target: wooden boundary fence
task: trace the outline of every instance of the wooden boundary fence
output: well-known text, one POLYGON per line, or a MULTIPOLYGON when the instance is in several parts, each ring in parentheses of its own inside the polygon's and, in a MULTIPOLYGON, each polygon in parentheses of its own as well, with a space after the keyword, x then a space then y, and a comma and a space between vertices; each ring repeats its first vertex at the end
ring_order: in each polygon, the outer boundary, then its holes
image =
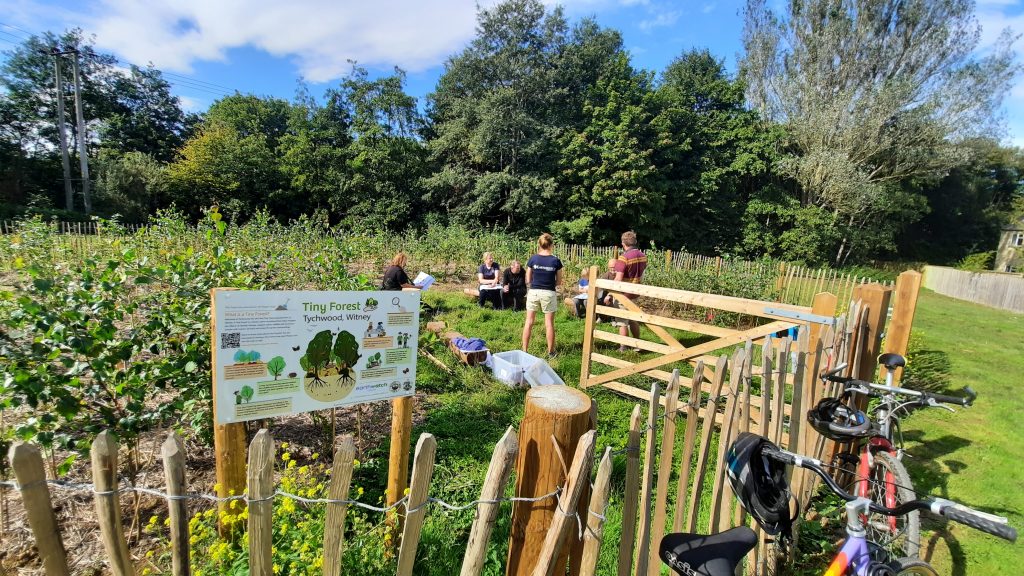
POLYGON ((1024 313, 1024 276, 993 272, 969 272, 946 267, 932 266, 925 266, 923 283, 924 287, 953 298, 1020 313, 1024 313))
MULTIPOLYGON (((188 524, 190 500, 239 500, 249 507, 247 526, 250 575, 272 576, 273 507, 275 499, 297 497, 275 489, 273 480, 274 440, 265 428, 257 433, 248 448, 248 493, 226 498, 186 493, 184 448, 175 433, 168 436, 161 450, 167 484, 164 492, 121 486, 118 481, 118 444, 110 432, 99 433, 91 447, 93 486, 82 485, 77 488, 92 491, 100 535, 112 573, 116 576, 135 576, 137 569, 129 551, 121 514, 120 495, 133 490, 164 497, 168 507, 173 575, 186 576, 192 572, 188 524)), ((562 488, 537 498, 502 498, 519 447, 511 426, 495 447, 479 499, 462 507, 477 507, 462 565, 461 576, 479 575, 484 565, 501 502, 539 502, 556 499, 559 510, 574 510, 581 501, 587 518, 565 513, 555 514, 543 535, 543 543, 529 573, 535 576, 549 576, 557 572, 554 561, 567 546, 578 525, 587 526, 587 534, 581 545, 583 554, 578 575, 594 575, 609 498, 611 452, 606 449, 597 472, 593 492, 586 500, 580 500, 590 484, 596 434, 592 431, 584 433, 579 439, 562 488)), ((409 493, 397 504, 384 510, 349 499, 355 451, 353 439, 345 435, 336 446, 328 499, 303 501, 327 503, 323 543, 323 574, 330 576, 342 575, 346 513, 352 504, 380 512, 400 507, 406 512, 397 557, 397 575, 411 576, 428 507, 440 501, 429 496, 437 447, 435 437, 425 432, 416 444, 409 493)), ((54 510, 40 450, 35 445, 19 442, 10 447, 9 460, 46 575, 69 575, 68 558, 54 510)))
MULTIPOLYGON (((820 386, 816 374, 845 363, 844 376, 870 377, 879 347, 891 290, 878 285, 858 287, 856 298, 834 321, 818 322, 836 311, 835 297, 818 293, 810 310, 792 306, 763 311, 764 303, 596 280, 590 285, 651 298, 684 296, 703 305, 760 314, 772 321, 757 330, 709 334, 717 338, 707 352, 739 344, 732 354, 715 356, 671 343, 671 335, 656 346, 667 348, 654 362, 661 364, 694 360, 693 379, 683 380, 678 369, 669 374, 641 363, 608 360, 604 364, 655 378, 648 394, 626 385, 616 390, 648 401, 645 426, 640 403, 634 406, 626 448, 626 474, 617 573, 622 576, 654 576, 661 568, 656 546, 666 531, 717 532, 750 522, 727 486, 724 459, 728 447, 741 432, 754 431, 791 450, 827 460, 837 447, 804 424, 802 415, 823 397, 838 394, 837 386, 820 386), (773 337, 773 331, 795 323, 803 326, 796 341, 773 337), (656 381, 667 382, 664 395, 656 381), (677 435, 683 435, 678 456, 677 435), (709 512, 702 522, 702 508, 709 512)), ((518 443, 511 426, 497 443, 478 500, 466 505, 477 507, 462 566, 461 576, 480 574, 502 501, 533 505, 555 498, 557 503, 543 528, 535 563, 522 573, 544 576, 556 573, 567 547, 583 551, 571 561, 573 574, 594 575, 608 509, 612 451, 606 449, 587 497, 595 451, 595 434, 582 421, 593 422, 593 407, 566 409, 562 399, 556 405, 581 424, 560 441, 552 437, 555 452, 573 456, 560 475, 550 463, 531 473, 559 478, 556 491, 502 499, 513 462, 522 467, 522 455, 547 450, 541 429, 524 421, 518 443), (572 527, 586 527, 581 541, 572 527)), ((52 506, 40 450, 31 444, 16 443, 8 456, 46 574, 68 574, 68 561, 52 506)), ((270 574, 271 520, 275 498, 295 497, 276 490, 273 484, 273 440, 265 429, 257 434, 248 449, 248 490, 236 498, 250 506, 248 524, 251 573, 270 574)), ((121 519, 116 440, 105 431, 92 443, 92 489, 104 547, 115 576, 134 574, 121 519)), ((423 433, 415 447, 409 493, 393 506, 406 510, 397 561, 399 575, 411 574, 428 506, 437 501, 429 496, 437 445, 432 435, 423 433)), ((157 494, 167 499, 174 575, 190 574, 187 520, 189 499, 210 497, 186 492, 184 449, 172 433, 162 447, 167 491, 157 494)), ((349 499, 354 451, 352 439, 344 436, 336 447, 330 485, 324 541, 324 574, 340 575, 346 511, 352 505, 383 511, 349 499)), ((623 298, 625 309, 596 306, 591 299, 584 349, 591 352, 581 371, 581 381, 590 384, 590 361, 595 361, 593 319, 597 312, 645 322, 654 330, 697 328, 632 309, 623 298)), ((772 573, 777 551, 768 535, 758 530, 759 545, 747 560, 747 574, 772 573)), ((814 491, 815 478, 801 469, 790 471, 791 489, 805 511, 814 491)), ((909 321, 889 326, 890 338, 909 328, 909 321)), ((907 304, 896 301, 894 316, 907 318, 907 304)), ((525 466, 516 473, 520 485, 525 466)))

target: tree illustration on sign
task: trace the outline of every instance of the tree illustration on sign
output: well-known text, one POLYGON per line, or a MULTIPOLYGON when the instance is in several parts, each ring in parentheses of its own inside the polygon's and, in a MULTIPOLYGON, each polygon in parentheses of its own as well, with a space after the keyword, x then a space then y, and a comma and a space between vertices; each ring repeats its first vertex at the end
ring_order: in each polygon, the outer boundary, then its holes
POLYGON ((285 360, 280 356, 276 356, 267 363, 267 368, 271 375, 273 375, 276 381, 283 372, 286 366, 285 360))
POLYGON ((333 348, 332 355, 342 382, 347 383, 354 381, 351 375, 352 369, 361 356, 358 352, 358 344, 354 335, 346 331, 341 331, 338 336, 333 348))
POLYGON ((332 334, 330 330, 325 330, 316 334, 308 345, 306 354, 300 358, 300 365, 307 373, 307 378, 312 377, 312 386, 321 386, 327 384, 321 376, 321 372, 326 369, 331 360, 332 356, 331 344, 332 340, 332 334))

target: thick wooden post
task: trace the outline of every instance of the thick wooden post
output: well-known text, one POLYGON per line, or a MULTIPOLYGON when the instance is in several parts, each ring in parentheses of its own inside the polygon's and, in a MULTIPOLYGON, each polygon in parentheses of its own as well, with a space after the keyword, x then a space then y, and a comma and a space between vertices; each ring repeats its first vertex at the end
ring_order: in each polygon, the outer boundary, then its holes
MULTIPOLYGON (((895 284, 893 308, 893 315, 885 332, 885 339, 884 352, 889 353, 897 353, 906 357, 918 297, 922 281, 922 274, 916 271, 909 270, 900 274, 895 284)), ((897 368, 894 374, 894 384, 898 385, 903 373, 903 368, 897 368)), ((879 367, 879 378, 884 380, 885 372, 884 367, 879 367)))
POLYGON ((274 493, 273 474, 274 442, 268 430, 260 429, 249 446, 248 481, 249 517, 248 524, 250 567, 250 574, 254 576, 273 576, 272 548, 273 526, 272 522, 273 504, 272 498, 274 493))
POLYGON ((640 405, 636 404, 631 415, 629 432, 626 449, 627 460, 625 488, 623 498, 623 518, 619 546, 618 569, 617 576, 628 576, 631 572, 637 517, 639 489, 639 462, 640 440, 642 425, 642 414, 640 405))
MULTIPOLYGON (((323 551, 324 557, 323 572, 325 576, 340 576, 342 572, 342 556, 343 552, 345 519, 347 514, 348 504, 338 503, 332 503, 327 505, 325 524, 323 551)), ((329 499, 334 500, 347 500, 349 496, 355 456, 355 445, 351 435, 344 435, 335 449, 329 492, 329 499)))
MULTIPOLYGON (((216 480, 218 488, 217 497, 224 498, 233 495, 239 495, 246 491, 246 432, 244 423, 233 423, 222 425, 216 425, 217 403, 217 364, 218 346, 211 344, 212 388, 214 423, 214 447, 216 480)), ((222 290, 235 290, 232 288, 215 288, 210 290, 211 302, 211 342, 216 342, 217 335, 216 318, 216 292, 222 290)), ((226 513, 232 511, 228 508, 229 502, 223 501, 218 504, 218 511, 226 513)), ((222 536, 227 536, 227 526, 218 524, 222 536)))
POLYGON ((583 494, 589 486, 590 472, 593 460, 596 431, 592 430, 585 433, 578 441, 566 481, 566 486, 558 500, 558 510, 546 534, 538 560, 533 572, 533 576, 563 576, 565 572, 565 564, 559 562, 560 550, 565 547, 567 537, 571 529, 587 521, 582 516, 578 516, 580 504, 584 504, 584 515, 589 505, 589 499, 583 499, 583 494))
POLYGON ((123 531, 117 476, 117 459, 118 445, 110 431, 103 431, 96 437, 91 448, 93 483, 95 488, 95 508, 101 532, 101 538, 113 573, 117 576, 134 576, 135 572, 131 561, 127 544, 123 531))
POLYGON ((407 511, 406 518, 399 555, 397 572, 398 576, 412 576, 414 563, 425 517, 429 494, 429 486, 432 479, 434 469, 437 443, 435 437, 427 432, 420 436, 416 446, 413 467, 413 474, 407 501, 407 511))
MULTIPOLYGON (((392 399, 392 420, 387 488, 386 493, 386 506, 392 506, 403 497, 408 486, 409 460, 412 427, 413 397, 406 396, 392 399)), ((397 546, 394 536, 401 532, 401 524, 404 513, 398 509, 389 512, 387 518, 389 533, 392 538, 392 545, 397 546)))
MULTIPOLYGON (((525 408, 519 436, 519 452, 516 463, 516 496, 526 498, 540 497, 565 487, 566 477, 562 464, 568 462, 581 437, 590 429, 591 399, 584 392, 565 386, 544 386, 530 389, 526 395, 525 408), (560 447, 561 453, 556 452, 552 436, 560 447)), ((525 576, 532 573, 537 564, 548 529, 558 512, 555 497, 535 502, 516 502, 513 508, 507 567, 507 575, 525 576)), ((564 546, 559 554, 555 565, 566 566, 571 546, 564 546)), ((583 493, 581 514, 585 514, 589 496, 583 493)))
MULTIPOLYGON (((881 340, 885 327, 892 288, 877 284, 859 285, 854 292, 854 300, 861 300, 867 308, 866 320, 867 324, 864 334, 865 340, 862 348, 863 352, 860 357, 858 374, 862 377, 869 379, 876 373, 877 358, 881 350, 881 340)), ((859 406, 862 410, 866 404, 867 397, 862 398, 864 406, 859 406)))
POLYGON ((511 425, 495 447, 479 500, 485 501, 478 505, 477 514, 472 526, 461 571, 461 576, 478 576, 486 559, 487 545, 500 508, 500 504, 488 502, 501 498, 518 452, 518 440, 511 425))
MULTIPOLYGON (((168 503, 172 553, 172 573, 176 576, 188 576, 190 572, 189 520, 187 502, 182 499, 169 499, 168 503)), ((168 496, 179 497, 185 494, 186 479, 185 458, 184 448, 180 439, 177 434, 172 432, 167 437, 161 448, 168 496)))
POLYGON ((667 270, 671 269, 672 263, 672 251, 670 250, 666 250, 665 255, 665 266, 666 270, 667 270))
POLYGON ((21 497, 35 541, 36 547, 42 560, 46 576, 70 576, 67 564, 66 554, 52 505, 49 491, 46 481, 43 459, 38 448, 32 444, 17 442, 10 447, 8 459, 20 489, 21 497))

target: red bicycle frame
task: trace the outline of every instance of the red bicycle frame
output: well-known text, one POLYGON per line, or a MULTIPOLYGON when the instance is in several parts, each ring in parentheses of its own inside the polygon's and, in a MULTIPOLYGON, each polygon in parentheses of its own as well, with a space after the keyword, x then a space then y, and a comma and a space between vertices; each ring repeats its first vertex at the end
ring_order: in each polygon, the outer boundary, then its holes
MULTIPOLYGON (((870 483, 873 454, 880 451, 884 451, 896 457, 895 447, 886 438, 879 436, 871 437, 863 446, 859 459, 855 493, 858 496, 870 499, 870 483)), ((885 506, 894 508, 897 504, 897 491, 896 480, 891 472, 887 468, 884 479, 885 485, 885 506)), ((889 515, 886 519, 891 531, 896 532, 897 528, 895 517, 889 515)), ((868 521, 865 515, 864 522, 868 521)))

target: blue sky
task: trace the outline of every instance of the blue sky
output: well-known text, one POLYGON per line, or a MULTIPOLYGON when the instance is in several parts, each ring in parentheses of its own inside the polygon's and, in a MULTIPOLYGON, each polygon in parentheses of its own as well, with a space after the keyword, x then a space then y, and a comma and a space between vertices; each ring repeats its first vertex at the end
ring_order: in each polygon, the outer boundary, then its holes
MULTIPOLYGON (((408 72, 407 91, 421 98, 432 90, 447 58, 461 49, 474 35, 476 0, 115 0, 0 0, 0 49, 9 48, 30 33, 78 26, 95 35, 98 48, 140 66, 151 62, 164 71, 187 108, 202 111, 216 98, 234 91, 292 98, 298 77, 305 78, 316 96, 345 76, 353 59, 380 75, 399 65, 408 72)), ((707 47, 734 71, 741 46, 743 0, 562 0, 570 20, 592 15, 602 26, 619 29, 637 67, 658 71, 683 51, 693 47, 707 47)), ((977 17, 983 29, 980 51, 986 50, 1006 27, 1024 33, 1024 0, 978 0, 977 17)), ((1018 78, 1004 105, 1008 128, 1003 140, 1024 147, 1024 78, 1018 78)), ((1024 49, 1024 41, 1017 41, 1017 51, 1024 49)), ((494 0, 479 0, 485 6, 494 0)))

